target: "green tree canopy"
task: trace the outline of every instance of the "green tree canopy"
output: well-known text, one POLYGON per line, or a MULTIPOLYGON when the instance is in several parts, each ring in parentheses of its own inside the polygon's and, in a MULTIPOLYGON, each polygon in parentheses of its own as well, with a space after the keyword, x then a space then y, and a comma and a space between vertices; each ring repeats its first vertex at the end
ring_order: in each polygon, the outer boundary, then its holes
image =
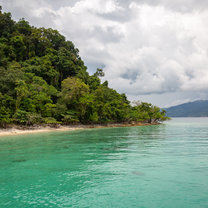
POLYGON ((30 125, 44 123, 50 124, 63 123, 96 123, 119 122, 127 122, 138 121, 151 123, 165 120, 167 119, 165 111, 148 103, 139 103, 132 107, 125 94, 120 94, 115 90, 109 87, 108 81, 101 82, 100 78, 104 79, 104 70, 99 68, 91 75, 87 72, 87 68, 79 55, 79 51, 72 42, 68 40, 56 30, 43 28, 37 28, 31 25, 23 18, 16 22, 11 18, 11 13, 3 13, 0 5, 0 126, 4 126, 15 123, 18 124, 30 125))

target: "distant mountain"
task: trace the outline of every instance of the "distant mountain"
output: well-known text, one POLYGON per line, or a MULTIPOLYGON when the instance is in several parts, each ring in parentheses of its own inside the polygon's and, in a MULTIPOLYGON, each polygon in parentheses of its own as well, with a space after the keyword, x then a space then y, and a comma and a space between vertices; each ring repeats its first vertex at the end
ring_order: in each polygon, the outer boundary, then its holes
POLYGON ((199 101, 190 102, 186 103, 171 107, 165 109, 167 112, 167 116, 172 117, 208 117, 208 100, 197 100, 199 101))

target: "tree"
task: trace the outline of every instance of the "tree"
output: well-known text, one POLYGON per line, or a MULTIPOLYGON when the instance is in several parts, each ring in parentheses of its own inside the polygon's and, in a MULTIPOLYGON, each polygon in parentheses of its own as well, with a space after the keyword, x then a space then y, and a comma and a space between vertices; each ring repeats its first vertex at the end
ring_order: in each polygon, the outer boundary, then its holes
POLYGON ((0 125, 1 127, 5 127, 11 122, 12 122, 11 116, 13 112, 12 111, 13 105, 14 107, 14 102, 15 102, 13 98, 12 100, 12 97, 7 95, 3 95, 0 91, 0 125))
POLYGON ((25 50, 26 52, 26 47, 24 41, 23 36, 15 36, 11 38, 11 43, 14 49, 16 56, 16 61, 21 61, 25 60, 26 56, 25 50))
POLYGON ((47 53, 47 55, 40 57, 34 57, 28 60, 23 64, 25 72, 32 73, 33 73, 37 76, 41 77, 45 80, 46 80, 48 84, 55 86, 55 87, 58 86, 59 73, 53 66, 51 62, 51 58, 47 53))
POLYGON ((135 102, 136 105, 132 108, 132 113, 131 117, 135 120, 140 121, 145 121, 149 123, 153 123, 166 120, 169 119, 165 114, 166 113, 165 110, 160 111, 162 110, 160 108, 149 103, 143 102, 135 102))
MULTIPOLYGON (((77 114, 76 115, 78 116, 79 120, 82 120, 83 115, 84 117, 87 102, 89 102, 90 101, 86 99, 86 97, 89 93, 89 86, 87 85, 79 79, 74 77, 68 77, 68 78, 62 81, 62 89, 59 95, 60 98, 59 99, 58 103, 60 103, 64 104, 66 107, 65 106, 65 111, 68 112, 68 109, 72 109, 74 113, 73 115, 77 114)), ((61 106, 60 104, 58 105, 61 106)))
POLYGON ((97 68, 96 73, 95 71, 94 76, 99 77, 104 77, 105 73, 104 75, 103 69, 97 68))
POLYGON ((0 37, 8 37, 6 38, 10 37, 15 30, 15 20, 14 22, 11 18, 11 13, 2 13, 2 9, 0 6, 0 29, 1 27, 0 33, 0 37))
POLYGON ((16 24, 16 29, 19 33, 24 35, 26 36, 30 36, 32 32, 32 27, 30 26, 28 21, 27 21, 23 18, 19 20, 16 24))
POLYGON ((80 98, 81 97, 88 93, 89 93, 89 86, 82 82, 80 79, 72 77, 68 77, 68 78, 62 81, 62 90, 60 94, 60 96, 65 103, 69 103, 69 104, 73 103, 77 103, 77 102, 80 98))

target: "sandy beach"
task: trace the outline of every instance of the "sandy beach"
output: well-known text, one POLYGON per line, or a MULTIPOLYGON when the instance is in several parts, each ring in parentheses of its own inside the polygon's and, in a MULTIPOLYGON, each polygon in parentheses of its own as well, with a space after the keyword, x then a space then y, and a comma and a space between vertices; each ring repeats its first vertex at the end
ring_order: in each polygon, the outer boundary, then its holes
POLYGON ((154 125, 158 125, 158 123, 151 124, 147 123, 143 123, 137 122, 139 123, 123 124, 113 124, 99 125, 101 124, 93 125, 78 125, 60 126, 56 127, 44 126, 32 127, 28 128, 24 127, 20 127, 16 126, 11 128, 1 129, 0 130, 0 137, 6 136, 17 135, 25 134, 42 133, 46 132, 65 131, 70 131, 86 129, 97 128, 103 128, 122 127, 139 126, 154 125))
POLYGON ((20 129, 14 128, 4 129, 0 129, 0 137, 5 136, 17 135, 26 134, 41 133, 45 132, 62 131, 71 131, 85 129, 81 127, 68 127, 62 126, 58 128, 46 127, 42 127, 34 129, 20 129))

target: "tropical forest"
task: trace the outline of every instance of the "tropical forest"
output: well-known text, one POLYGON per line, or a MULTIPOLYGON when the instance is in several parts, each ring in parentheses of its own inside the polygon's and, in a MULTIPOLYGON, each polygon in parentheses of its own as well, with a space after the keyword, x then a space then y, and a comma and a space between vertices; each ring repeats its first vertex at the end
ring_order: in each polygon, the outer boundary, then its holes
POLYGON ((133 104, 128 100, 125 94, 121 94, 109 87, 108 81, 104 81, 104 71, 99 68, 95 69, 95 73, 90 75, 84 62, 79 55, 79 50, 74 46, 73 42, 68 40, 55 29, 37 28, 32 26, 25 19, 21 19, 17 22, 13 20, 10 13, 2 12, 2 8, 0 8, 0 127, 6 127, 12 124, 29 126, 39 124, 95 124, 118 123, 144 122, 148 123, 159 122, 168 119, 166 112, 158 107, 146 102, 136 102, 133 104))

